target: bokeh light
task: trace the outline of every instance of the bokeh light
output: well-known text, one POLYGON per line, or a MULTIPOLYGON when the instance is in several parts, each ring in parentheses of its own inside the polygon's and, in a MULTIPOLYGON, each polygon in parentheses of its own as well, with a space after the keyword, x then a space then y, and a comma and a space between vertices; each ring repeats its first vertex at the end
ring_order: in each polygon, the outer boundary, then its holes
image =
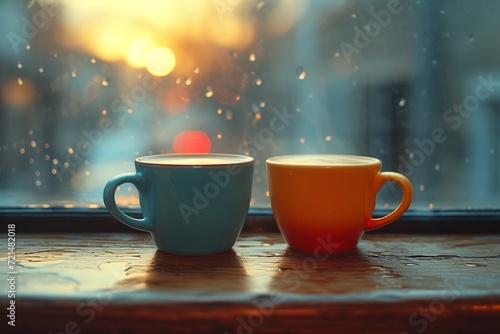
POLYGON ((153 50, 155 46, 153 42, 149 39, 145 38, 141 38, 133 41, 130 46, 128 50, 127 57, 127 61, 132 67, 142 68, 147 66, 147 58, 149 53, 153 50))
POLYGON ((19 79, 12 79, 7 81, 0 86, 1 90, 1 97, 3 101, 6 105, 19 106, 24 106, 29 104, 33 102, 36 96, 37 91, 35 85, 31 80, 17 78, 19 79))
POLYGON ((211 146, 211 142, 209 136, 205 133, 201 131, 188 130, 181 132, 175 137, 173 147, 175 153, 209 153, 211 146))
POLYGON ((171 114, 175 114, 180 113, 184 111, 189 107, 190 103, 190 91, 182 87, 174 87, 167 90, 163 90, 158 93, 158 101, 157 103, 159 108, 171 114))
POLYGON ((175 56, 173 52, 169 49, 165 47, 157 47, 150 51, 147 56, 147 68, 149 72, 153 75, 158 76, 165 76, 169 74, 174 69, 176 62, 175 56))

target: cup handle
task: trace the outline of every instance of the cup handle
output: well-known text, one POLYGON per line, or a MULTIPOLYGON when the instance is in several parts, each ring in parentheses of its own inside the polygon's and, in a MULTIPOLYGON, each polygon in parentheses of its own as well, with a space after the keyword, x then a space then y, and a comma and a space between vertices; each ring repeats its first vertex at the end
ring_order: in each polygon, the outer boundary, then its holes
POLYGON ((132 183, 139 191, 143 191, 145 187, 145 182, 143 176, 139 174, 127 173, 113 177, 109 180, 106 185, 103 192, 103 200, 106 207, 113 216, 126 225, 139 230, 151 232, 153 227, 151 221, 146 217, 139 219, 137 219, 125 214, 117 205, 115 199, 115 192, 119 185, 126 183, 132 183))
POLYGON ((379 218, 370 218, 365 225, 364 230, 368 231, 380 228, 392 222, 401 216, 409 207, 411 203, 412 199, 413 191, 412 186, 409 180, 403 175, 398 173, 390 172, 382 172, 377 175, 375 179, 374 189, 376 194, 380 190, 383 184, 388 181, 393 181, 397 183, 402 189, 403 193, 402 199, 400 203, 396 209, 387 215, 379 218))

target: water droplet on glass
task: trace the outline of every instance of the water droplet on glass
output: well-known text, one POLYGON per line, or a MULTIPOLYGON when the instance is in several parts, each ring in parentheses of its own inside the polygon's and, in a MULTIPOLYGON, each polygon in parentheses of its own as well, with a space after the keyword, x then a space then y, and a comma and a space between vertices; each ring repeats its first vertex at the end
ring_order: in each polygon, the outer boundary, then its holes
POLYGON ((233 114, 231 110, 227 110, 226 113, 226 120, 230 121, 231 119, 232 121, 233 115, 233 114))
POLYGON ((469 42, 474 42, 474 35, 470 34, 472 35, 469 35, 469 42))
POLYGON ((199 74, 200 72, 200 67, 195 67, 193 71, 195 74, 199 74))
POLYGON ((23 66, 21 62, 18 62, 17 64, 17 68, 21 69, 23 66))
POLYGON ((440 12, 443 16, 445 13, 445 11, 444 10, 440 10, 440 12))
POLYGON ((399 102, 398 104, 400 107, 404 107, 406 104, 406 99, 402 98, 399 102))
POLYGON ((357 17, 357 15, 358 14, 355 13, 351 14, 351 17, 354 19, 358 18, 357 17))
POLYGON ((91 58, 90 61, 93 65, 94 64, 96 63, 96 59, 95 58, 91 58))
POLYGON ((30 44, 26 44, 26 50, 30 50, 31 48, 30 44))
POLYGON ((432 64, 435 65, 437 65, 437 60, 432 60, 432 64))
POLYGON ((208 98, 212 97, 214 94, 213 90, 211 86, 207 86, 205 92, 205 96, 208 98))
POLYGON ((335 55, 336 58, 339 58, 340 57, 340 53, 338 52, 336 52, 335 55))
POLYGON ((258 86, 262 85, 262 80, 260 79, 256 79, 255 84, 258 86))
POLYGON ((301 80, 305 79, 307 73, 306 72, 302 67, 298 67, 296 71, 296 73, 299 79, 301 80))
POLYGON ((438 171, 440 171, 441 167, 439 164, 436 164, 435 166, 435 170, 438 171))
POLYGON ((256 59, 256 57, 254 53, 251 53, 249 56, 249 60, 252 62, 254 62, 256 59))
POLYGON ((185 84, 188 86, 192 84, 192 79, 191 77, 187 77, 185 80, 185 84))
POLYGON ((301 143, 305 143, 305 139, 304 138, 300 138, 299 141, 301 143))
POLYGON ((18 85, 23 85, 23 80, 20 78, 18 78, 17 81, 18 85))
POLYGON ((41 67, 38 69, 39 73, 43 73, 44 71, 45 70, 41 67))
POLYGON ((419 189, 421 190, 419 191, 424 191, 425 190, 425 186, 424 185, 420 185, 419 189))
POLYGON ((71 75, 74 79, 77 75, 77 71, 72 71, 71 74, 71 75))
POLYGON ((328 143, 329 142, 332 140, 332 136, 329 135, 325 137, 325 139, 328 143))

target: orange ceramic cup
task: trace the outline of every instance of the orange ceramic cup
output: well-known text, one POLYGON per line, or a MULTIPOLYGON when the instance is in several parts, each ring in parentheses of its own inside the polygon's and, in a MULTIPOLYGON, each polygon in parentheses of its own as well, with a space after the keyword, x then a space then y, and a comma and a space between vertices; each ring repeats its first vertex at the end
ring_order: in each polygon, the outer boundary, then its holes
POLYGON ((403 214, 411 204, 412 196, 412 185, 405 176, 392 172, 381 172, 381 161, 371 157, 340 155, 288 155, 269 158, 266 162, 270 199, 273 212, 279 228, 289 246, 294 249, 317 253, 349 251, 356 247, 364 232, 379 228, 392 222, 403 214), (403 189, 402 200, 397 208, 389 214, 380 218, 372 218, 378 191, 386 181, 394 181, 403 189))

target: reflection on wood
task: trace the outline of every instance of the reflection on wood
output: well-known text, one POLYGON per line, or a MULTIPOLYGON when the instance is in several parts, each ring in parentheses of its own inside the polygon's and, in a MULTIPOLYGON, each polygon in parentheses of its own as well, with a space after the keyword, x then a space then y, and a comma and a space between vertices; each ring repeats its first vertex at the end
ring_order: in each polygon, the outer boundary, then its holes
MULTIPOLYGON (((241 236, 233 250, 221 254, 205 256, 177 256, 156 251, 148 234, 80 234, 19 236, 16 245, 17 259, 16 330, 31 332, 123 332, 146 332, 150 330, 192 333, 204 331, 223 333, 287 332, 372 333, 382 331, 420 333, 424 331, 440 333, 458 331, 467 333, 498 330, 496 318, 500 315, 500 237, 496 235, 444 235, 367 234, 356 251, 348 253, 316 256, 290 250, 278 233, 246 233, 241 236)), ((1 280, 0 291, 8 291, 7 281, 1 280)), ((5 239, 0 246, 6 249, 5 239)))

